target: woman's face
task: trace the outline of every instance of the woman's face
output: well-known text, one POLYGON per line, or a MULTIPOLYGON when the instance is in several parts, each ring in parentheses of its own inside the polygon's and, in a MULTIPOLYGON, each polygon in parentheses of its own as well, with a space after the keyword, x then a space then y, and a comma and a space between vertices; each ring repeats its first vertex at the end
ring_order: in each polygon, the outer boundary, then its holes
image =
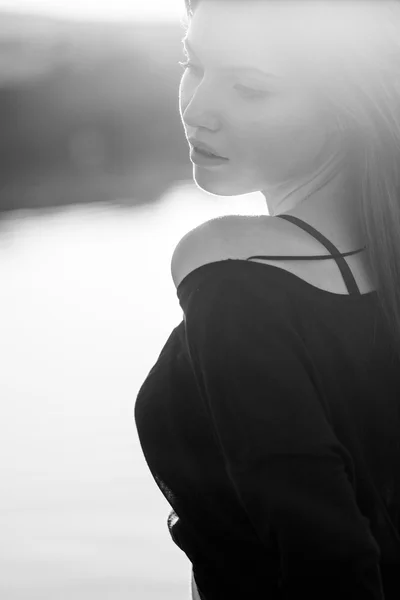
POLYGON ((278 9, 269 2, 203 0, 198 6, 189 27, 185 40, 191 67, 184 72, 179 89, 180 112, 187 139, 193 137, 211 146, 217 153, 230 159, 221 165, 209 167, 193 165, 195 182, 203 189, 216 195, 238 195, 262 190, 272 194, 312 172, 324 158, 328 127, 326 117, 318 104, 316 95, 307 87, 299 65, 298 48, 301 41, 298 30, 299 23, 291 10, 278 9), (250 68, 263 70, 265 75, 250 68))

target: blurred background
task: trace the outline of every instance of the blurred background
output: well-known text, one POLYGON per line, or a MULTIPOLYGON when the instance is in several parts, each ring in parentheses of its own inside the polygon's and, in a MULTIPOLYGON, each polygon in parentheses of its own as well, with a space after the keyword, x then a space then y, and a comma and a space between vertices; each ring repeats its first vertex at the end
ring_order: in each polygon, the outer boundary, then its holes
POLYGON ((0 398, 2 410, 0 425, 0 595, 1 600, 190 600, 191 563, 170 539, 166 521, 171 508, 151 476, 140 446, 134 419, 135 396, 174 327, 183 319, 170 272, 170 262, 175 246, 186 232, 208 219, 225 214, 268 214, 262 193, 230 197, 213 196, 198 188, 192 178, 192 163, 179 114, 178 91, 181 72, 184 0, 0 0, 0 173, 0 398))

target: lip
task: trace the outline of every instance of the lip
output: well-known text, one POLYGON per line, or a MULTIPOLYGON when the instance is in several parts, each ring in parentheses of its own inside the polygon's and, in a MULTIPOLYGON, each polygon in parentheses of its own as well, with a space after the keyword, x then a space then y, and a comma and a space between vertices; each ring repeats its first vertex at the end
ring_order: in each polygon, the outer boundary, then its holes
POLYGON ((229 160, 228 158, 218 154, 218 152, 211 146, 192 137, 188 139, 189 143, 196 149, 197 148, 201 150, 206 150, 204 151, 209 152, 217 157, 225 160, 229 160))
POLYGON ((215 156, 207 156, 199 152, 193 147, 190 154, 190 158, 193 163, 205 167, 210 167, 210 168, 222 165, 226 165, 229 159, 227 159, 215 156))

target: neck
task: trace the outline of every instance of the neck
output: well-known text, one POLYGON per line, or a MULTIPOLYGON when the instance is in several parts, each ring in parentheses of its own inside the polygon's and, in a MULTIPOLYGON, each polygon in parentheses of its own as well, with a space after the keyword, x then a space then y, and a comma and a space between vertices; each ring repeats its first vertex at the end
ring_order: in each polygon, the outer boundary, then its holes
POLYGON ((360 215, 357 208, 355 195, 343 183, 343 178, 339 174, 328 182, 326 186, 303 200, 274 214, 286 214, 296 216, 313 226, 330 240, 342 251, 362 248, 366 243, 365 237, 362 231, 360 215))

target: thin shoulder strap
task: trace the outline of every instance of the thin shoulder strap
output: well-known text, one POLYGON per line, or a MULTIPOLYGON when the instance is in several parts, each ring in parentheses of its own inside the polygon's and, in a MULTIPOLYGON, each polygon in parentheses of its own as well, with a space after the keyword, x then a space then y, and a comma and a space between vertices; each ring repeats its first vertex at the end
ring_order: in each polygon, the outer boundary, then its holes
POLYGON ((326 247, 330 253, 330 255, 308 256, 268 256, 262 255, 249 257, 245 260, 249 260, 253 258, 261 258, 279 260, 324 260, 333 258, 336 262, 340 270, 350 295, 361 295, 360 291, 353 275, 349 267, 343 257, 358 253, 364 250, 367 246, 357 250, 345 253, 339 253, 338 249, 324 236, 312 226, 298 218, 291 215, 278 215, 279 218, 282 218, 292 222, 310 234, 326 247))

